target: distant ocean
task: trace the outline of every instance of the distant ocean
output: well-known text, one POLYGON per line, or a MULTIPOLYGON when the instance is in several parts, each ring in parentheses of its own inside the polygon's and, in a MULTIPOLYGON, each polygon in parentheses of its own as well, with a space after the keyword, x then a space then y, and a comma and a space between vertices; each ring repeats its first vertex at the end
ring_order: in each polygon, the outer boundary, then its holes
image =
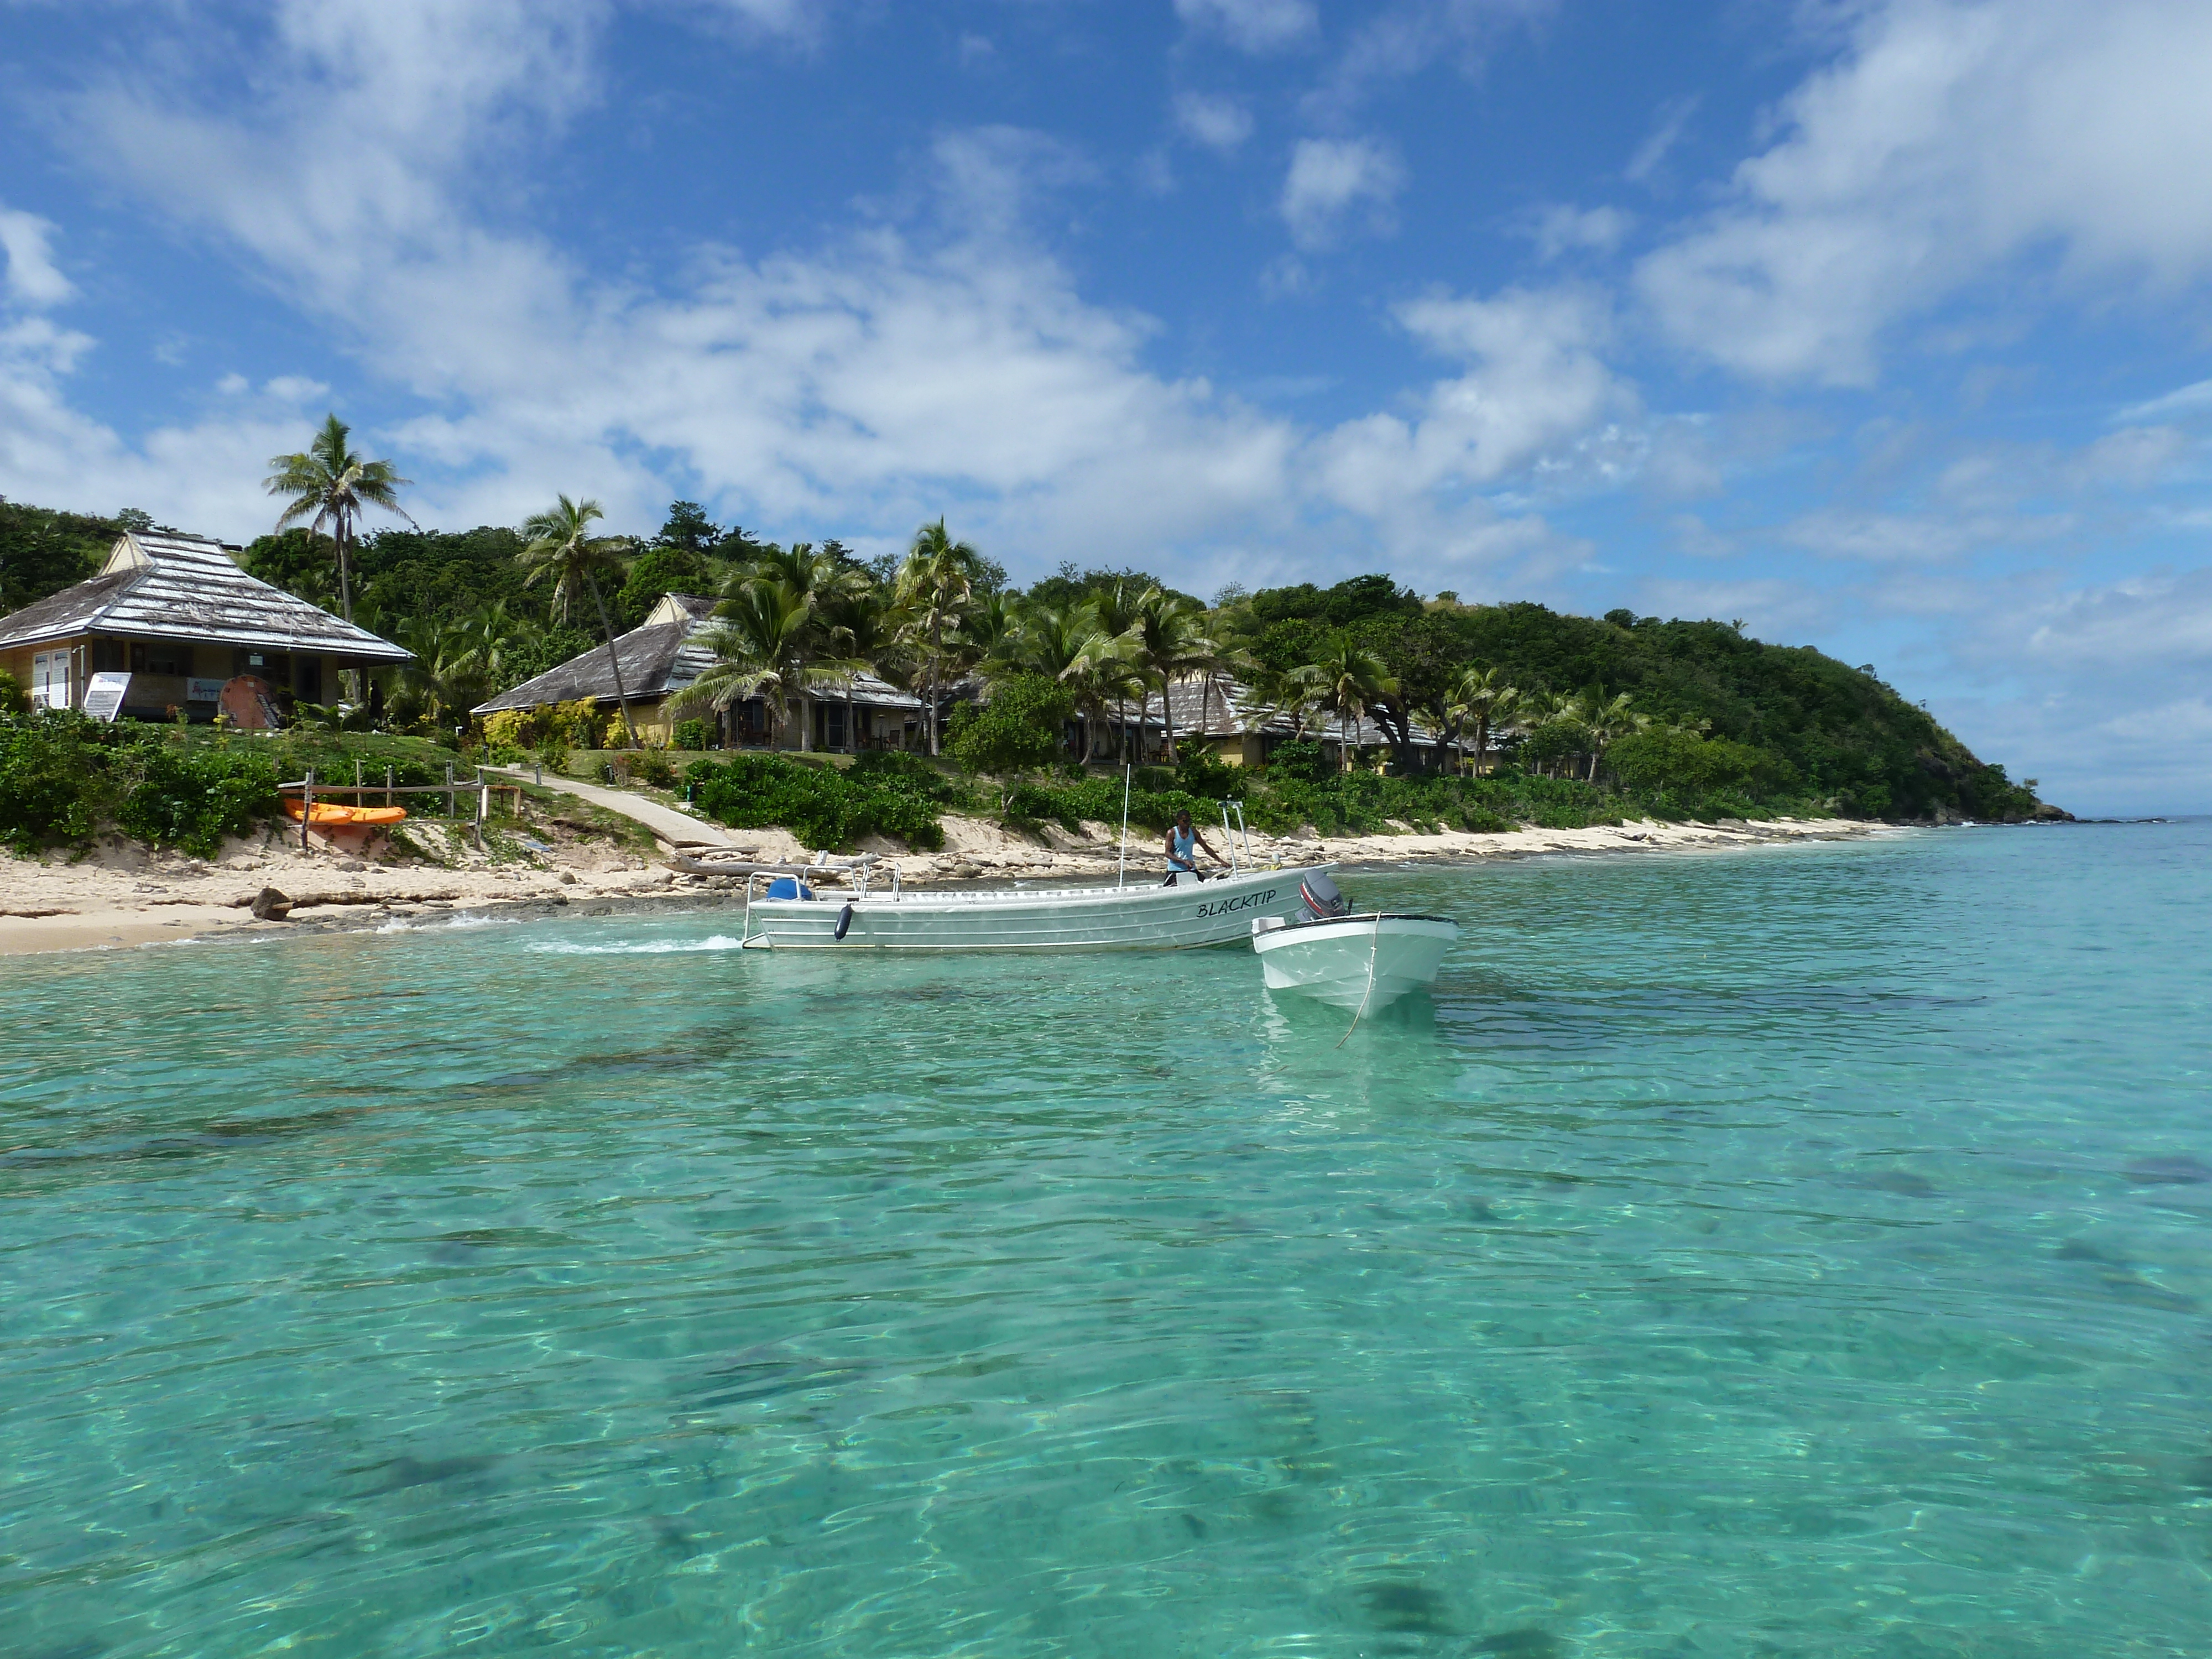
POLYGON ((1250 953, 970 960, 739 953, 728 913, 202 944, 0 963, 0 1620, 10 1656, 634 1654, 1216 1656, 2081 1656, 2205 1652, 2212 1615, 2212 823, 1885 833, 1858 842, 1346 873, 1355 901, 1457 915, 1466 930, 1435 991, 1366 1019, 1266 994, 1250 953))

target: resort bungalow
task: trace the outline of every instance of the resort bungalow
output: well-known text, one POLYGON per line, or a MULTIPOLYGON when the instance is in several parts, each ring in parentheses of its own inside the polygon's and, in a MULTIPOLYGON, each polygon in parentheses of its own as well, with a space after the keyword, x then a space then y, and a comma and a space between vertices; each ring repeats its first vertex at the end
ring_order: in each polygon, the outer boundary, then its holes
MULTIPOLYGON (((1227 765, 1262 767, 1275 747, 1298 735, 1291 720, 1281 712, 1259 710, 1249 688, 1225 673, 1211 677, 1188 676, 1171 683, 1168 690, 1177 745, 1203 742, 1227 765)), ((1156 696, 1142 710, 1133 702, 1123 712, 1109 712, 1097 748, 1101 755, 1128 753, 1140 763, 1158 758, 1167 734, 1159 701, 1156 696)), ((1353 722, 1348 733, 1334 716, 1321 714, 1308 717, 1304 738, 1318 744, 1329 764, 1343 765, 1342 746, 1347 735, 1354 751, 1390 745, 1390 735, 1370 716, 1353 722)), ((1417 724, 1411 728, 1412 746, 1425 764, 1438 764, 1438 739, 1417 724)))
MULTIPOLYGON (((712 599, 672 593, 665 596, 640 627, 616 638, 613 658, 603 645, 484 702, 471 712, 479 716, 589 699, 610 714, 618 707, 614 665, 618 662, 632 725, 641 742, 663 746, 672 742, 677 720, 697 717, 714 726, 720 747, 762 746, 769 741, 767 705, 762 696, 744 700, 720 712, 702 704, 692 711, 676 708, 679 697, 714 660, 703 638, 714 628, 712 599)), ((781 748, 848 752, 919 746, 922 701, 864 672, 854 678, 849 691, 842 684, 811 696, 788 698, 779 741, 781 748)))
POLYGON ((168 532, 130 532, 118 538, 99 574, 0 620, 0 665, 27 690, 35 707, 82 708, 91 676, 106 672, 130 675, 119 713, 131 718, 214 720, 224 684, 242 675, 264 681, 281 712, 294 701, 317 703, 337 700, 339 672, 410 660, 406 650, 245 573, 223 543, 168 532))

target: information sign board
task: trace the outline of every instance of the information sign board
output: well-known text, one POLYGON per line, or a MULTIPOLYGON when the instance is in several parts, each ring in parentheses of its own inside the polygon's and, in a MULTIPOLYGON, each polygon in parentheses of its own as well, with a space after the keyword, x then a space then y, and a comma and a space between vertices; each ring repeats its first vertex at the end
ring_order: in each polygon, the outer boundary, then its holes
POLYGON ((100 672, 92 676, 85 691, 82 706, 85 714, 100 720, 112 721, 124 703, 131 677, 128 672, 100 672))
POLYGON ((193 702, 214 702, 219 700, 225 682, 219 678, 189 678, 187 681, 187 701, 193 702))

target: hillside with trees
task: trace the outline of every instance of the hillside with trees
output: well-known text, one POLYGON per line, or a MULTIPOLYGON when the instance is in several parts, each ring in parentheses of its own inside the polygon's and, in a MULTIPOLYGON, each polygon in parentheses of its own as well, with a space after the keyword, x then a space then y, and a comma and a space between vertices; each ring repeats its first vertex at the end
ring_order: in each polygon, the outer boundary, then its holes
MULTIPOLYGON (((937 525, 923 526, 908 556, 865 562, 836 540, 777 545, 679 500, 651 537, 608 532, 594 502, 568 498, 522 526, 356 528, 364 504, 405 517, 388 463, 362 461, 333 419, 270 481, 294 524, 252 541, 240 556, 250 573, 398 641, 416 657, 379 685, 375 716, 386 730, 511 750, 528 723, 471 728, 470 708, 640 623, 670 591, 717 598, 716 662, 694 691, 694 714, 767 690, 830 696, 863 667, 921 696, 929 709, 923 744, 950 784, 923 790, 940 805, 969 799, 959 776, 997 781, 975 795, 1013 823, 1097 818, 1111 754, 1100 742, 1134 714, 1170 716, 1168 766, 1143 769, 1139 817, 1234 792, 1263 820, 1341 827, 1429 822, 1483 827, 1795 811, 1918 822, 2057 816, 1866 667, 1750 637, 1737 623, 1562 614, 1530 602, 1468 605, 1449 593, 1425 598, 1381 574, 1247 592, 1232 586, 1207 605, 1136 569, 1061 569, 1021 591, 1003 568, 937 525), (1237 774, 1173 727, 1166 688, 1196 675, 1281 732, 1263 775, 1237 774), (1362 750, 1352 733, 1378 728, 1389 741, 1362 750), (1324 764, 1316 740, 1331 738, 1342 759, 1324 764)), ((152 522, 137 511, 108 519, 0 501, 0 608, 12 611, 91 574, 118 532, 152 522)), ((559 746, 635 741, 611 721, 563 732, 559 746)), ((367 704, 313 712, 326 725, 362 725, 367 704)), ((743 775, 758 791, 784 762, 767 755, 743 775)), ((709 725, 688 720, 679 728, 695 745, 709 725)))

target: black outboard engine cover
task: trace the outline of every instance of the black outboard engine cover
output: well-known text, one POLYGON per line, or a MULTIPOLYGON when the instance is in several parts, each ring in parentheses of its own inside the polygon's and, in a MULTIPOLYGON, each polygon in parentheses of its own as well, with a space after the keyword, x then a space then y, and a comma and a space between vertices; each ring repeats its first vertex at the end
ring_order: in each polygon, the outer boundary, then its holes
POLYGON ((1322 920, 1344 915, 1348 908, 1347 902, 1328 873, 1316 872, 1307 875, 1302 879, 1300 891, 1305 907, 1313 920, 1322 920))

